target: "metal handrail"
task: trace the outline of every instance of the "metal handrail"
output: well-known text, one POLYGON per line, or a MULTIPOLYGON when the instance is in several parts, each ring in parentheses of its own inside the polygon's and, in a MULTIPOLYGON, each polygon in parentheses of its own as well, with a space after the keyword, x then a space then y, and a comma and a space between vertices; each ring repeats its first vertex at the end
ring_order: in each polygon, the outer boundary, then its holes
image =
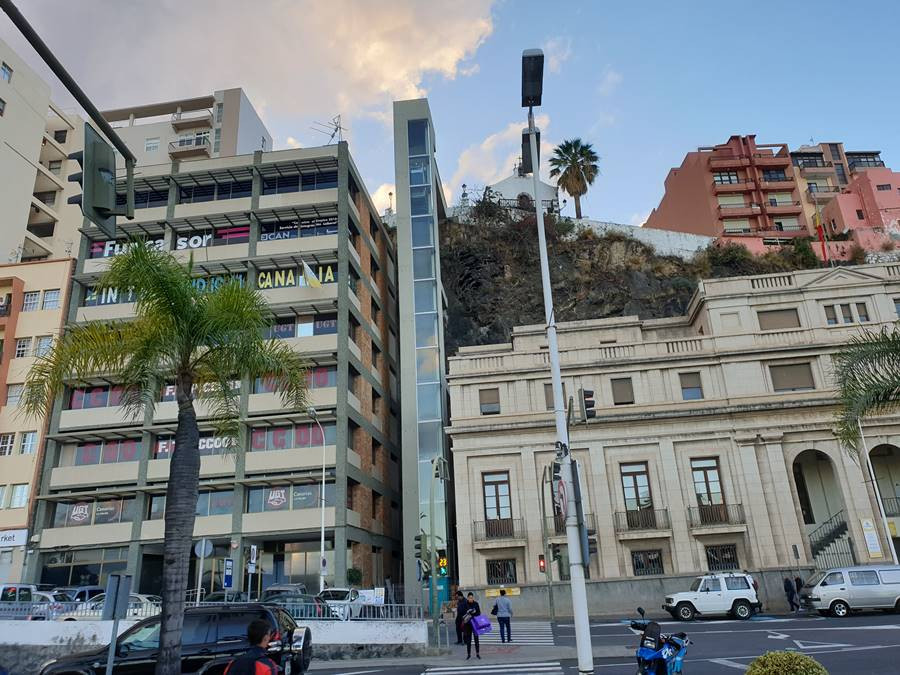
POLYGON ((842 190, 840 187, 832 186, 824 186, 818 187, 808 186, 807 191, 812 194, 821 193, 838 193, 842 190))
POLYGON ((799 159, 793 165, 800 169, 807 168, 824 168, 833 166, 833 162, 822 160, 813 160, 799 159))
POLYGON ((712 504, 693 507, 689 507, 689 519, 691 527, 705 527, 721 525, 740 525, 746 523, 744 511, 742 504, 712 504))
POLYGON ((832 543, 848 532, 848 527, 845 516, 844 511, 840 510, 812 531, 808 536, 813 557, 826 548, 832 543))
POLYGON ((525 534, 524 523, 523 519, 517 518, 508 518, 506 519, 499 519, 473 522, 473 541, 478 542, 507 539, 525 539, 525 534))
POLYGON ((798 206, 802 205, 800 201, 786 200, 780 200, 782 201, 775 200, 775 203, 771 200, 767 202, 764 202, 764 206, 770 207, 793 206, 798 206))
POLYGON ((760 208, 760 205, 756 203, 751 203, 749 204, 719 204, 719 208, 723 210, 730 210, 749 209, 760 208))
POLYGON ((169 151, 187 149, 206 146, 210 146, 209 138, 206 136, 195 137, 188 139, 181 139, 169 143, 169 151))
POLYGON ((650 509, 642 509, 621 511, 615 512, 615 527, 617 532, 621 532, 637 530, 655 530, 670 529, 670 525, 668 509, 650 509))

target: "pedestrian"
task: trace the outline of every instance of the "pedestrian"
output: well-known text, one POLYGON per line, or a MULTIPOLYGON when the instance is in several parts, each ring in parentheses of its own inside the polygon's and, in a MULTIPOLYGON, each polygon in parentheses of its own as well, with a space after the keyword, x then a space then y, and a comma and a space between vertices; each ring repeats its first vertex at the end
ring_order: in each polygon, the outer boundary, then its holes
POLYGON ((511 632, 510 621, 513 614, 511 602, 507 596, 505 589, 500 589, 500 596, 497 600, 495 607, 498 621, 500 629, 501 643, 506 642, 511 642, 511 632))
POLYGON ((457 640, 455 644, 460 645, 464 644, 463 637, 463 619, 467 610, 467 603, 465 597, 461 591, 456 591, 456 608, 455 623, 457 640))
POLYGON ((269 658, 266 651, 274 630, 267 620, 255 619, 248 626, 247 633, 250 649, 242 655, 232 660, 224 671, 225 675, 278 675, 280 670, 276 663, 269 658))
POLYGON ((473 593, 469 592, 467 596, 466 601, 466 610, 463 619, 463 627, 465 642, 467 649, 467 660, 471 659, 471 649, 473 637, 475 642, 476 658, 480 659, 480 646, 478 634, 474 632, 474 628, 472 624, 472 618, 481 614, 480 606, 476 601, 473 593))
POLYGON ((796 593, 795 582, 786 577, 783 582, 783 586, 789 606, 791 611, 796 611, 799 609, 799 605, 796 599, 797 595, 796 593))

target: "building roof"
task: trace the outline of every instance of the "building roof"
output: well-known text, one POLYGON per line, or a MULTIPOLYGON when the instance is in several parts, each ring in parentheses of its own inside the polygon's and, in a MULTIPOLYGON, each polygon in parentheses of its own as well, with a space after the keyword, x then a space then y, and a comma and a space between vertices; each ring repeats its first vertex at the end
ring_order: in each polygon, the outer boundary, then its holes
POLYGON ((179 108, 184 112, 211 109, 215 103, 215 99, 212 95, 135 106, 105 111, 101 113, 108 122, 127 121, 133 114, 135 118, 146 118, 176 113, 179 108))

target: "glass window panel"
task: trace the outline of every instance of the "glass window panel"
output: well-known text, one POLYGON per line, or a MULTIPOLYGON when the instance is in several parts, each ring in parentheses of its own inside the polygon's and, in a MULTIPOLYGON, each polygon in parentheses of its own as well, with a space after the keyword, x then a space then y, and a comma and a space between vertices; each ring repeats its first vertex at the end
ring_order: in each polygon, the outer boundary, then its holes
POLYGON ((441 392, 439 384, 424 384, 417 387, 417 394, 418 416, 419 420, 441 420, 441 392))
POLYGON ((430 186, 410 187, 410 207, 412 216, 417 216, 426 215, 431 213, 431 190, 430 186))
POLYGON ((234 499, 234 493, 232 489, 210 493, 209 498, 209 515, 227 515, 233 513, 234 499))
POLYGON ((290 509, 290 486, 277 486, 279 487, 266 488, 264 495, 265 499, 264 508, 267 511, 282 511, 290 509))
POLYGON ((437 346, 438 334, 437 313, 428 313, 426 314, 420 314, 415 316, 416 333, 416 347, 430 347, 437 346))
POLYGON ((425 155, 428 151, 428 124, 426 119, 412 120, 408 121, 408 151, 410 156, 417 155, 425 155))
POLYGON ((200 492, 198 495, 197 503, 195 512, 196 516, 204 516, 208 515, 209 507, 209 492, 200 492))
POLYGON ((412 245, 414 248, 434 246, 433 232, 434 234, 433 219, 429 214, 425 216, 415 217, 411 218, 412 240, 412 245))
POLYGON ((435 261, 434 250, 431 248, 424 248, 413 250, 413 265, 414 279, 431 279, 435 278, 435 261))
POLYGON ((439 421, 418 423, 418 453, 420 459, 430 459, 440 454, 441 448, 441 431, 442 423, 439 421))
POLYGON ((439 366, 439 350, 436 346, 435 348, 425 348, 416 350, 417 364, 416 381, 421 383, 426 382, 438 382, 440 369, 439 366))
POLYGON ((248 490, 248 496, 247 513, 255 513, 262 512, 263 508, 263 493, 266 488, 252 488, 248 490))
POLYGON ((427 156, 425 157, 410 158, 409 163, 409 182, 410 186, 430 185, 430 168, 429 166, 430 160, 427 156))
POLYGON ((415 312, 432 312, 436 311, 436 283, 433 281, 419 281, 414 283, 415 303, 415 312))
POLYGON ((316 508, 319 504, 319 486, 315 484, 297 485, 293 487, 293 509, 310 508, 316 508))

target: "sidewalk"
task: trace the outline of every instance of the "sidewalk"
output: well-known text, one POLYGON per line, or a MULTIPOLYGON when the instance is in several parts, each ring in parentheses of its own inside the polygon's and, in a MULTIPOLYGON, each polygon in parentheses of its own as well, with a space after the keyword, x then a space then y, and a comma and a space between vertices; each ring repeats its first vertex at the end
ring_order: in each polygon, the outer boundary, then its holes
MULTIPOLYGON (((343 664, 352 665, 352 669, 362 669, 366 667, 407 666, 411 664, 421 664, 425 666, 452 666, 463 663, 470 665, 504 665, 552 660, 576 659, 577 655, 575 647, 541 646, 518 645, 513 643, 504 645, 484 645, 481 649, 481 660, 476 659, 473 653, 471 660, 466 661, 466 651, 464 646, 452 645, 452 649, 443 656, 412 656, 400 658, 356 659, 323 661, 314 659, 310 667, 311 671, 315 670, 332 669, 343 664)), ((593 657, 598 658, 621 658, 634 656, 634 646, 601 646, 593 648, 593 657)))

